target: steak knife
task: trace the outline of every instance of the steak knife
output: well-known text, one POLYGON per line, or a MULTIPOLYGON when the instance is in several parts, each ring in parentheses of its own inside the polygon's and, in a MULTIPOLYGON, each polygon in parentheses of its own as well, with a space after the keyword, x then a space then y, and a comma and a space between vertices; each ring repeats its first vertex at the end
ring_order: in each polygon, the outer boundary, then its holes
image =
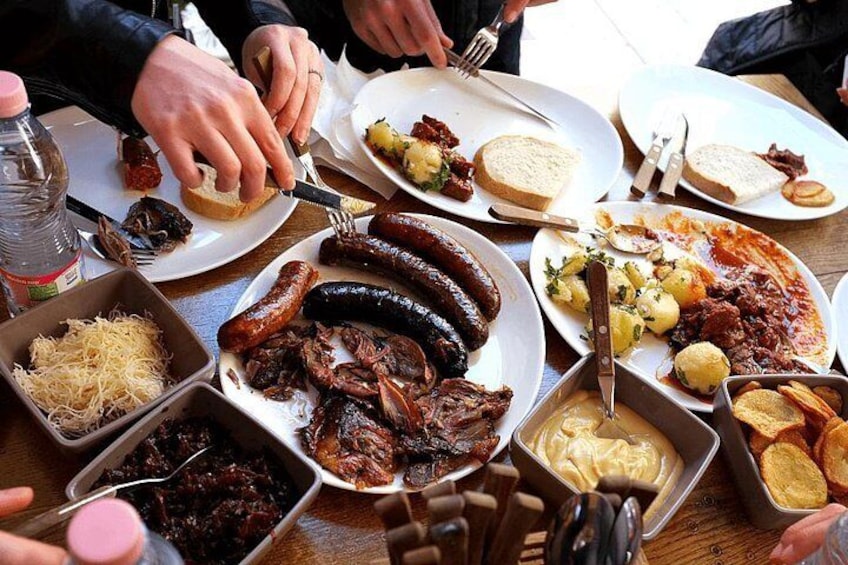
POLYGON ((147 236, 134 235, 126 230, 121 223, 102 212, 75 198, 68 194, 66 197, 66 208, 84 218, 97 224, 102 216, 113 228, 113 229, 129 243, 132 248, 150 250, 157 249, 147 236))

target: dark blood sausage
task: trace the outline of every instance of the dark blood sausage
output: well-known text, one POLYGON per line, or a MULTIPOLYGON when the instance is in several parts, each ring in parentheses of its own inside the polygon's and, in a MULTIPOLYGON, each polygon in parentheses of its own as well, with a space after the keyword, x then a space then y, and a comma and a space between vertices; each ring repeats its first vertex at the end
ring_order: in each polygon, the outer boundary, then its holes
POLYGON ((281 266, 277 279, 269 292, 257 302, 222 325, 218 332, 218 343, 222 350, 241 353, 262 343, 289 323, 300 309, 306 294, 318 278, 318 273, 310 264, 300 261, 291 261, 281 266))
POLYGON ((381 213, 374 216, 369 225, 369 233, 377 236, 411 250, 436 266, 456 281, 477 303, 480 309, 489 321, 494 320, 497 316, 501 306, 501 297, 497 285, 486 269, 472 253, 453 238, 422 220, 411 216, 395 213, 381 213))
POLYGON ((155 155, 147 143, 142 139, 131 137, 127 137, 122 140, 121 157, 123 164, 125 188, 132 190, 148 190, 158 187, 162 179, 162 174, 155 155))
POLYGON ((488 339, 488 323, 477 305, 455 281, 441 271, 412 252, 377 237, 363 234, 354 234, 343 238, 329 237, 320 244, 319 261, 327 265, 343 265, 368 272, 375 271, 415 290, 423 297, 458 330, 468 348, 473 351, 483 346, 488 339))
POLYGON ((382 287, 356 282, 330 282, 316 286, 307 294, 303 304, 303 314, 308 319, 327 322, 360 321, 382 327, 415 340, 438 369, 442 378, 462 378, 468 369, 468 352, 459 335, 450 323, 427 307, 405 296, 382 287))

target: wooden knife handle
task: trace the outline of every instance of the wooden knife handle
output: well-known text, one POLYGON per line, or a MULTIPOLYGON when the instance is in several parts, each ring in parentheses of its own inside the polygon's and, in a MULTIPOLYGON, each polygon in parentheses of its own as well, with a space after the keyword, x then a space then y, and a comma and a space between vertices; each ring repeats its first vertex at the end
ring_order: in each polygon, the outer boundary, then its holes
POLYGON ((543 212, 506 204, 500 203, 496 203, 491 206, 489 210, 490 215, 500 220, 536 227, 549 228, 576 233, 580 231, 579 222, 574 219, 555 215, 543 212))
POLYGON ((658 190, 658 196, 662 197, 675 198, 676 188, 682 175, 684 159, 682 153, 676 152, 670 155, 669 160, 658 190))
POLYGON ((657 143, 653 143, 636 174, 631 189, 631 193, 641 198, 648 192, 664 146, 657 143))
POLYGON ((598 261, 592 261, 588 266, 588 283, 590 298, 592 321, 592 334, 595 350, 595 357, 599 384, 607 413, 611 418, 611 412, 614 401, 613 394, 614 365, 612 341, 610 323, 610 303, 608 291, 608 277, 606 266, 598 261))

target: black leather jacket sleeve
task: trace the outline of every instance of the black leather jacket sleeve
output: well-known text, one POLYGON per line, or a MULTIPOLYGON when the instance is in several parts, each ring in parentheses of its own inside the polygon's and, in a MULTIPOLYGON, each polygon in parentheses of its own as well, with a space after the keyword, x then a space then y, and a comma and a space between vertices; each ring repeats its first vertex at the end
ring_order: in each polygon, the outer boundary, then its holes
POLYGON ((132 115, 130 104, 137 78, 148 56, 161 39, 175 31, 165 23, 104 0, 7 0, 0 3, 0 20, 10 33, 0 34, 0 67, 16 72, 23 77, 30 95, 45 94, 79 105, 100 119, 127 132, 140 133, 141 129, 132 115))
MULTIPOLYGON (((168 23, 137 11, 120 7, 118 3, 140 8, 150 3, 127 0, 1 0, 0 19, 8 33, 0 34, 0 68, 18 73, 24 79, 30 96, 47 95, 78 105, 99 119, 129 134, 146 135, 131 112, 131 100, 138 77, 149 55, 163 38, 176 32, 168 23)), ((203 17, 225 44, 236 63, 240 64, 242 42, 253 29, 268 23, 294 24, 294 19, 281 0, 195 0, 203 17)), ((159 0, 159 14, 167 14, 169 1, 159 0)))

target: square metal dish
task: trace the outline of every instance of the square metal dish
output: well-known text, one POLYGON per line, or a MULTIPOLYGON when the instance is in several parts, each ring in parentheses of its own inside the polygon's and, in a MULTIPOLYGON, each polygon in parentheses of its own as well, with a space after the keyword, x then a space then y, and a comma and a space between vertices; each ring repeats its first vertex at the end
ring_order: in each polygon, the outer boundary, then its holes
POLYGON ((121 269, 109 273, 71 289, 35 307, 0 325, 0 372, 40 426, 61 449, 70 452, 83 452, 120 430, 175 393, 196 381, 209 381, 214 373, 214 357, 192 328, 157 289, 135 270, 121 269), (38 335, 60 337, 66 333, 67 328, 62 322, 68 319, 92 319, 98 315, 105 316, 118 307, 122 312, 143 315, 147 312, 161 329, 165 348, 172 356, 169 368, 169 376, 174 382, 157 398, 81 437, 69 438, 52 426, 48 421, 45 414, 25 393, 12 376, 14 364, 30 367, 29 345, 38 335))
POLYGON ((320 472, 317 467, 296 454, 263 425, 206 383, 194 383, 162 403, 118 438, 70 481, 66 488, 66 494, 70 500, 87 493, 105 470, 119 467, 128 455, 166 419, 180 420, 196 417, 209 417, 224 428, 245 451, 255 451, 267 446, 293 480, 300 496, 299 500, 274 528, 239 564, 246 565, 259 562, 296 522, 316 498, 321 488, 320 472))
POLYGON ((754 526, 761 529, 782 529, 798 520, 815 512, 815 510, 805 510, 791 509, 780 506, 775 502, 761 477, 758 463, 749 449, 741 423, 732 414, 732 398, 736 391, 749 382, 756 380, 765 388, 776 390, 778 385, 787 384, 791 380, 796 380, 811 387, 825 385, 835 388, 843 397, 843 412, 839 415, 843 418, 848 417, 848 379, 842 376, 832 375, 788 375, 760 375, 731 377, 724 380, 714 399, 714 423, 721 439, 724 454, 736 483, 740 497, 749 519, 754 526))
MULTIPOLYGON (((702 476, 718 449, 719 437, 704 422, 622 367, 616 366, 616 401, 624 404, 663 433, 674 446, 685 464, 677 483, 644 524, 644 539, 649 540, 655 538, 684 502, 702 476)), ((579 390, 599 391, 593 354, 589 354, 576 363, 534 408, 516 429, 512 437, 510 452, 513 462, 524 478, 546 498, 555 502, 557 508, 578 491, 546 465, 527 445, 536 431, 573 393, 579 390)))

